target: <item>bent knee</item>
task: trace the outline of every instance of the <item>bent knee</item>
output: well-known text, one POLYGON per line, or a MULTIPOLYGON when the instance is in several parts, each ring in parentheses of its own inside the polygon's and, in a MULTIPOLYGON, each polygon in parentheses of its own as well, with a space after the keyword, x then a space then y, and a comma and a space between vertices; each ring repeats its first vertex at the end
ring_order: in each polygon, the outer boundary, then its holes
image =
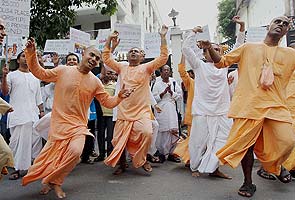
POLYGON ((82 153, 83 148, 72 146, 69 148, 69 154, 73 157, 77 159, 80 159, 80 157, 82 153))

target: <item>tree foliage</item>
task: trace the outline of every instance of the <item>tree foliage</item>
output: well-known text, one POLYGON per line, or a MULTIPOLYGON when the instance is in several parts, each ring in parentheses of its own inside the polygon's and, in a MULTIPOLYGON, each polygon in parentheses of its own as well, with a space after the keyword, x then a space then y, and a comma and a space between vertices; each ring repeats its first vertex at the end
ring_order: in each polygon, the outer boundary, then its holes
POLYGON ((96 9, 100 10, 101 14, 106 15, 110 15, 114 14, 117 10, 117 0, 31 0, 31 7, 30 36, 34 37, 39 45, 39 46, 44 47, 46 39, 53 39, 64 38, 67 33, 69 29, 74 23, 75 18, 76 14, 74 8, 76 7, 78 8, 84 6, 91 6, 95 5, 96 9))
POLYGON ((233 17, 235 16, 236 10, 235 0, 222 0, 218 5, 218 12, 219 10, 218 17, 218 24, 220 33, 222 34, 224 38, 230 39, 234 37, 235 35, 235 24, 232 20, 233 17))

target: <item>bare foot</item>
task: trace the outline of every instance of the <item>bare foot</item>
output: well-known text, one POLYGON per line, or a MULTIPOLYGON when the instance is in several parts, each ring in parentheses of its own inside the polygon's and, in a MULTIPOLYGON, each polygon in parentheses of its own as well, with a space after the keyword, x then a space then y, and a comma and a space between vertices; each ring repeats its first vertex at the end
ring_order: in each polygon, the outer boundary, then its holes
POLYGON ((232 177, 228 176, 228 175, 223 173, 218 170, 220 169, 216 169, 214 172, 209 174, 209 176, 220 178, 227 179, 232 179, 232 177))
POLYGON ((43 183, 42 188, 39 193, 41 195, 47 195, 52 189, 52 185, 50 184, 44 184, 43 183))
POLYGON ((195 172, 192 172, 192 176, 195 177, 199 177, 200 175, 201 174, 197 171, 193 171, 195 172))
POLYGON ((60 199, 67 197, 66 196, 65 192, 62 190, 61 186, 57 185, 53 185, 54 191, 55 189, 56 196, 60 199))

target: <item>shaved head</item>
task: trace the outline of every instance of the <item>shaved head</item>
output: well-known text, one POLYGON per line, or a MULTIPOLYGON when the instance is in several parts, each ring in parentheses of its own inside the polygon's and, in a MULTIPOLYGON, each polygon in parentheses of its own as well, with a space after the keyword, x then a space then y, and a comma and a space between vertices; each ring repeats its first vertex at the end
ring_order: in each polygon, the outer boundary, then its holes
POLYGON ((278 19, 290 21, 290 19, 286 16, 278 16, 280 17, 276 17, 273 19, 272 20, 270 23, 271 24, 276 20, 278 19))

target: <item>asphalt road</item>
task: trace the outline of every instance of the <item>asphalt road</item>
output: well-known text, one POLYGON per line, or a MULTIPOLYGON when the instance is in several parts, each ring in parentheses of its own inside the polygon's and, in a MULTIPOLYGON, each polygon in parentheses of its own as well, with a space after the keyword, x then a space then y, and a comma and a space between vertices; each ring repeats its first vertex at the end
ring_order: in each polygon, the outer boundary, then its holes
MULTIPOLYGON (((93 165, 79 164, 69 176, 64 183, 63 188, 67 195, 66 199, 75 200, 228 200, 249 199, 241 197, 237 194, 237 189, 241 186, 243 178, 241 168, 234 169, 224 166, 220 167, 222 171, 232 176, 233 180, 226 180, 210 177, 205 174, 198 178, 192 177, 188 169, 181 164, 167 162, 163 164, 155 164, 151 175, 147 174, 143 169, 135 169, 130 167, 127 172, 119 176, 112 175, 114 169, 106 166, 102 163, 96 163, 93 165)), ((46 200, 57 199, 53 191, 44 196, 38 194, 41 187, 40 181, 31 184, 25 187, 20 186, 21 180, 13 181, 9 180, 7 175, 0 184, 0 200, 46 200)), ((266 200, 295 200, 295 182, 285 184, 275 181, 264 180, 255 174, 259 164, 255 164, 255 168, 253 172, 253 182, 257 185, 257 190, 255 194, 251 199, 266 200)))

